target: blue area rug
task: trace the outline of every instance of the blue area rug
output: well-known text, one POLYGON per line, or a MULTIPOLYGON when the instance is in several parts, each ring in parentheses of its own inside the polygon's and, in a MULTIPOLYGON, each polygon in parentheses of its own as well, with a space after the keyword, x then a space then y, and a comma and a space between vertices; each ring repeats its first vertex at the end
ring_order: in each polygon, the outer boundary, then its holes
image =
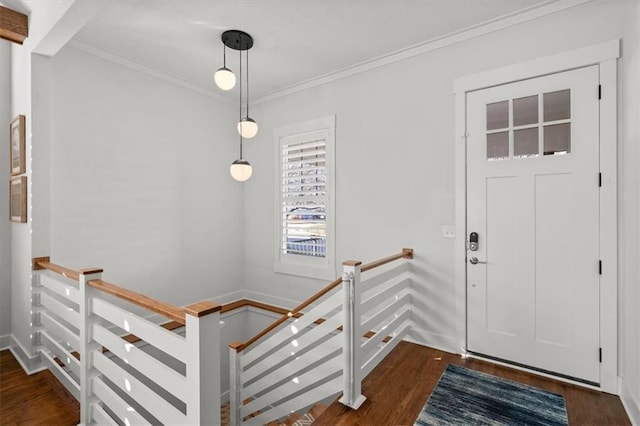
POLYGON ((568 425, 564 396, 560 395, 455 365, 448 365, 414 425, 568 425))

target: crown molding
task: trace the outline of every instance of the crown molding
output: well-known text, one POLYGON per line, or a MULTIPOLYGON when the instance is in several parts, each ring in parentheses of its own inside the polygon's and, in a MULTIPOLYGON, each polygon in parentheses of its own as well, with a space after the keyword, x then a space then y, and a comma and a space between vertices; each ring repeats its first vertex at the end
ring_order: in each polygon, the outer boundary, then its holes
POLYGON ((123 57, 104 50, 76 40, 70 40, 67 46, 75 49, 101 58, 118 64, 142 73, 179 86, 189 90, 212 98, 227 103, 232 103, 232 101, 222 96, 217 93, 167 73, 132 60, 123 57))
MULTIPOLYGON (((250 103, 256 105, 345 78, 391 64, 501 30, 574 7, 584 4, 593 0, 547 0, 543 5, 538 5, 471 26, 458 31, 404 48, 394 52, 298 83, 286 87, 255 98, 250 103)), ((165 72, 76 40, 71 40, 67 45, 73 48, 182 87, 195 92, 229 104, 233 101, 213 91, 165 72)))
POLYGON ((255 98, 251 103, 256 105, 298 92, 329 83, 341 79, 401 61, 439 49, 446 47, 520 24, 545 16, 587 3, 592 0, 549 0, 541 5, 536 5, 524 10, 501 16, 492 20, 486 21, 446 35, 422 42, 376 58, 289 86, 255 98))

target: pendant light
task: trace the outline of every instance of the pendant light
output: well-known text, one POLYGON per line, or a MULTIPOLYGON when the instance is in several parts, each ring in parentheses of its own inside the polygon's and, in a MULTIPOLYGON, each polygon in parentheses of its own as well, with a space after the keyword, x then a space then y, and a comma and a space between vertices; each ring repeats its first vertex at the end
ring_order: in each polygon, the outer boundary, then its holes
POLYGON ((217 86, 221 89, 226 91, 230 90, 234 87, 236 82, 236 78, 232 71, 226 67, 226 46, 227 45, 223 44, 223 67, 219 68, 214 75, 214 80, 217 86))
POLYGON ((247 48, 246 55, 246 116, 243 118, 241 117, 238 123, 237 128, 238 132, 245 138, 252 138, 256 135, 258 131, 258 127, 257 123, 253 119, 249 117, 249 53, 247 48))
MULTIPOLYGON (((230 167, 230 173, 233 178, 238 181, 243 182, 249 179, 252 174, 252 167, 249 162, 243 159, 243 136, 240 132, 240 158, 232 163, 230 167)), ((252 44, 252 39, 248 34, 241 32, 237 32, 245 35, 248 37, 248 41, 244 46, 249 46, 244 49, 237 48, 240 52, 240 89, 239 116, 242 120, 242 69, 241 50, 248 50, 252 44)), ((224 36, 228 31, 223 34, 223 41, 225 41, 224 36)), ((238 40, 243 36, 238 34, 238 40)), ((239 47, 243 46, 238 42, 239 47)))
POLYGON ((252 167, 247 160, 240 159, 233 162, 230 167, 230 172, 233 178, 239 182, 243 182, 247 180, 251 177, 252 173, 252 167))

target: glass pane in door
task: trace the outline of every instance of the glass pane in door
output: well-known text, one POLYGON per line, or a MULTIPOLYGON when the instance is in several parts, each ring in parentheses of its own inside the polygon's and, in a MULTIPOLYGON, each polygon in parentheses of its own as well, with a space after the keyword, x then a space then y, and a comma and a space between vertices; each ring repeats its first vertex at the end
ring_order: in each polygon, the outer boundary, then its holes
POLYGON ((513 108, 514 126, 520 126, 538 123, 538 95, 534 95, 513 100, 513 108))
POLYGON ((568 122, 567 124, 561 124, 544 126, 544 155, 557 155, 571 153, 571 126, 568 122))
POLYGON ((514 157, 519 158, 534 157, 539 155, 538 132, 538 127, 537 127, 527 129, 517 130, 514 131, 514 157))
POLYGON ((570 89, 567 89, 559 91, 547 93, 543 95, 544 99, 543 103, 544 113, 544 121, 546 122, 569 119, 571 118, 570 93, 570 89))
POLYGON ((501 160, 509 158, 509 132, 500 132, 500 133, 487 134, 487 160, 501 160))
POLYGON ((502 101, 494 103, 487 104, 486 116, 487 124, 487 130, 492 130, 501 129, 509 127, 509 101, 502 101))

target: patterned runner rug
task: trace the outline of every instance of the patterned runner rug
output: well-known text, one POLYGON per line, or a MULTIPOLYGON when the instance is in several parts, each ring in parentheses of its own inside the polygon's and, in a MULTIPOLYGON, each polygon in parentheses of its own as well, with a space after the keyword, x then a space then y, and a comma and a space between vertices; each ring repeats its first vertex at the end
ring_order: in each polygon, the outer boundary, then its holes
POLYGON ((417 420, 415 425, 551 425, 567 425, 568 421, 564 397, 547 391, 465 368, 460 366, 450 364, 444 372, 417 420))

